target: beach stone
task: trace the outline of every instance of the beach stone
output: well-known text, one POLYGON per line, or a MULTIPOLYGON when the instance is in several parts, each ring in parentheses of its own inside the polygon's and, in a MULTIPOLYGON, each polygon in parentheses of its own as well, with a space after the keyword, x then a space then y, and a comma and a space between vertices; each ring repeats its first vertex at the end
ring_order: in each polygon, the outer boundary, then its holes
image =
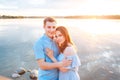
POLYGON ((21 68, 16 71, 16 73, 20 74, 18 75, 22 75, 27 71, 25 69, 21 67, 21 68))
POLYGON ((13 73, 12 76, 12 78, 17 78, 21 76, 22 75, 20 75, 17 73, 13 73))
POLYGON ((30 71, 30 77, 29 75, 30 79, 35 80, 37 80, 38 76, 37 78, 38 74, 38 71, 37 70, 34 70, 30 71))

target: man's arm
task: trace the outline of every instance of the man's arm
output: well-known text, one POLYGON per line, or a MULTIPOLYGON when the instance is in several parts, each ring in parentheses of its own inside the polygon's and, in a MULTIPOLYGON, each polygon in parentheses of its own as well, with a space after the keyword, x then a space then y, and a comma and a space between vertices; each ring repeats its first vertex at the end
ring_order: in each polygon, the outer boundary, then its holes
POLYGON ((37 62, 38 62, 38 66, 42 69, 44 70, 48 70, 58 68, 63 66, 65 64, 61 62, 50 63, 48 62, 43 61, 45 60, 43 59, 38 59, 37 62))
POLYGON ((56 62, 54 63, 45 62, 45 54, 44 49, 42 45, 43 44, 39 42, 35 44, 37 45, 34 46, 34 51, 37 62, 39 67, 44 70, 48 70, 57 68, 70 65, 71 62, 69 61, 56 62))
POLYGON ((44 59, 38 59, 37 62, 38 62, 38 66, 42 69, 44 70, 48 70, 58 68, 64 67, 70 65, 72 61, 68 60, 64 60, 61 62, 57 62, 53 63, 45 62, 44 59))

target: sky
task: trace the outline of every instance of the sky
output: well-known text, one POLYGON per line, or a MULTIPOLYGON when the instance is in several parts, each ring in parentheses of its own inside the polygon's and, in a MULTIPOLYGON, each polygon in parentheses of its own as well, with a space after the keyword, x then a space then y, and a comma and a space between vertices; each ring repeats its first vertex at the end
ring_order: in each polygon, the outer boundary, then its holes
POLYGON ((57 16, 74 15, 120 15, 120 0, 0 0, 0 15, 15 15, 32 16, 57 16))

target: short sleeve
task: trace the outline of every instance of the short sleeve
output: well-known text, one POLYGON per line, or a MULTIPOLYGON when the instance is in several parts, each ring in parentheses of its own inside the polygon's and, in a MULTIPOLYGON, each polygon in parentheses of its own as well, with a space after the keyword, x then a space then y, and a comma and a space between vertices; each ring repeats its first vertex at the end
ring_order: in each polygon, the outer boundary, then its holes
POLYGON ((73 55, 73 59, 72 62, 73 60, 72 64, 72 68, 81 66, 81 62, 77 54, 74 56, 73 55))
POLYGON ((45 56, 43 44, 42 45, 41 41, 37 41, 39 42, 36 42, 33 48, 36 60, 37 59, 45 59, 45 56))
POLYGON ((66 56, 70 58, 68 59, 72 59, 72 61, 71 65, 66 67, 66 68, 74 70, 74 69, 79 67, 80 65, 81 67, 81 62, 77 54, 70 56, 66 56))

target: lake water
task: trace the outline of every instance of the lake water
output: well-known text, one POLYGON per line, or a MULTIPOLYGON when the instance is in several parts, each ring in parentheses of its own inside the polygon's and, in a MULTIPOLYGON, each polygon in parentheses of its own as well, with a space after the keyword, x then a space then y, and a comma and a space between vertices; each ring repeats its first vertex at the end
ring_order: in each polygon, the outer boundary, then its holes
MULTIPOLYGON (((81 80, 120 80, 120 41, 120 20, 111 20, 103 19, 105 20, 99 19, 57 19, 58 25, 63 25, 67 27, 72 38, 78 49, 78 54, 81 60, 82 64, 82 65, 79 70, 79 74, 81 78, 81 80)), ((21 67, 23 67, 26 69, 38 69, 38 67, 34 56, 33 49, 32 49, 35 42, 44 32, 44 30, 42 26, 43 25, 42 23, 43 19, 0 19, 0 75, 7 76, 5 77, 10 77, 10 76, 13 72, 21 67)), ((14 80, 29 80, 29 74, 26 73, 24 77, 24 74, 21 78, 17 78, 14 80)))

